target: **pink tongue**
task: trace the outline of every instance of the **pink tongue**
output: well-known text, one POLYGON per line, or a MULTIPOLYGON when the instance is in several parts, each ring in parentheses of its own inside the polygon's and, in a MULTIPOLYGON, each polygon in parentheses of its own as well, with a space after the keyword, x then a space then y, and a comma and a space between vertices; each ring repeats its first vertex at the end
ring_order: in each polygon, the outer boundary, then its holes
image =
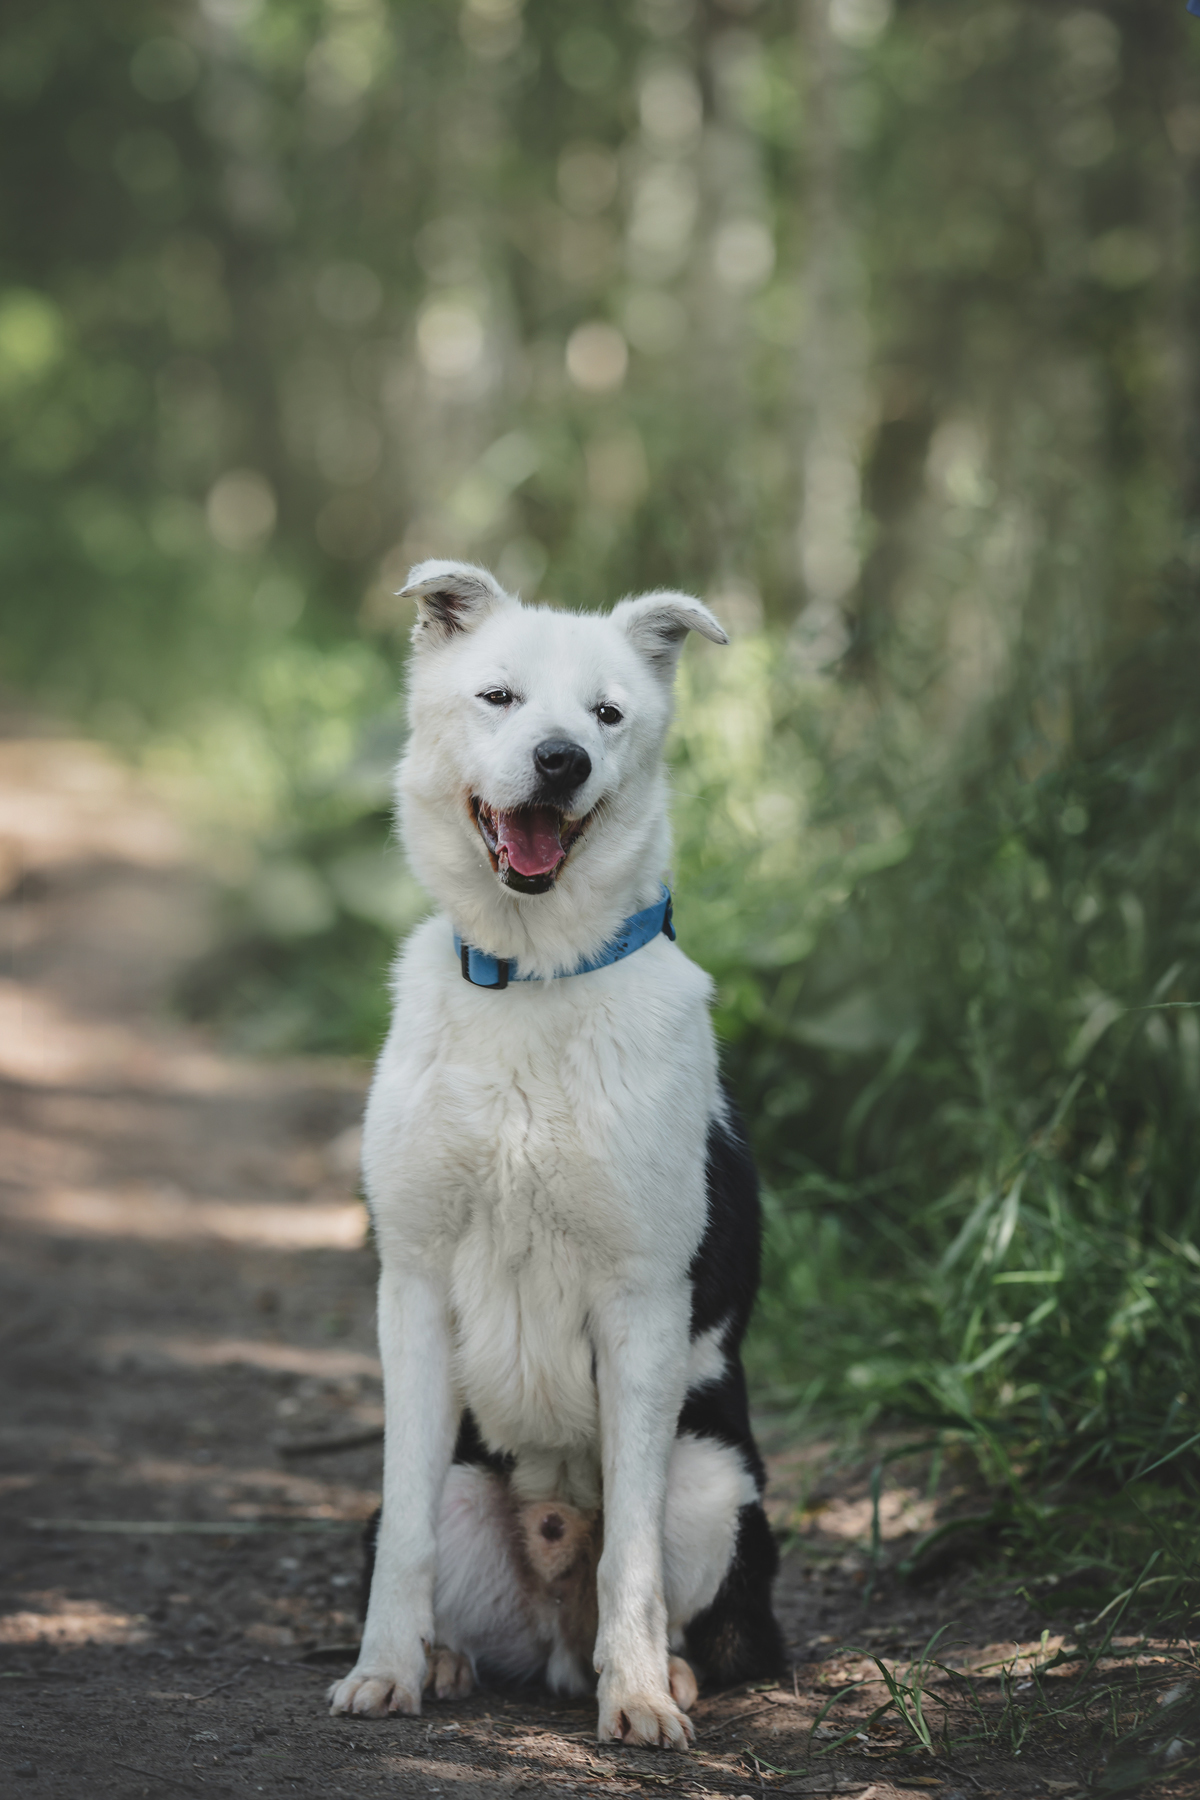
POLYGON ((536 876, 552 872, 563 859, 564 854, 559 837, 559 815, 550 809, 533 807, 515 811, 500 811, 496 813, 498 847, 506 851, 510 866, 523 876, 536 876))

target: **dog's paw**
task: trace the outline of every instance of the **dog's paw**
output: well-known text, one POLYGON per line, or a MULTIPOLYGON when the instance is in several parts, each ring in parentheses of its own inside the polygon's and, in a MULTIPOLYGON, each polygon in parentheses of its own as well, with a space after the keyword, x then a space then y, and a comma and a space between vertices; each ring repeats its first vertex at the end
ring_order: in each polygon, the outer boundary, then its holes
POLYGON ((670 1696, 665 1693, 619 1693, 601 1701, 597 1736, 600 1742, 620 1742, 629 1746, 646 1746, 686 1750, 694 1740, 695 1734, 691 1721, 670 1696))
POLYGON ((671 1696, 682 1713, 687 1714, 698 1698, 698 1684, 694 1673, 689 1663, 680 1656, 671 1655, 668 1660, 668 1678, 671 1696))
POLYGON ((327 1694, 331 1713, 378 1717, 393 1713, 420 1714, 422 1690, 426 1679, 424 1662, 414 1671, 400 1671, 399 1667, 386 1667, 382 1658, 360 1663, 347 1677, 329 1687, 327 1694))
POLYGON ((431 1651, 424 1685, 425 1693, 432 1692, 439 1700, 465 1698, 473 1691, 475 1684, 474 1675, 470 1661, 466 1655, 436 1644, 431 1651))

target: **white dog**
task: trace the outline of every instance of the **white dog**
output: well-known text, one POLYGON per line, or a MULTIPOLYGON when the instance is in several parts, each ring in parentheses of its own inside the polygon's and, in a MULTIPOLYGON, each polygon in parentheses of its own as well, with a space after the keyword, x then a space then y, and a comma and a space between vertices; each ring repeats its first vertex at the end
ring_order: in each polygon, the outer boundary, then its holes
POLYGON ((664 873, 670 846, 663 751, 676 659, 687 631, 727 641, 708 609, 680 593, 651 593, 596 616, 521 606, 479 567, 427 561, 409 577, 418 608, 410 679, 408 748, 398 771, 399 814, 409 861, 442 910, 410 935, 394 971, 394 1016, 367 1107, 363 1166, 381 1264, 379 1322, 386 1414, 383 1501, 359 1663, 329 1694, 335 1713, 419 1712, 423 1692, 466 1693, 478 1669, 581 1693, 598 1677, 599 1738, 683 1748, 694 1733, 687 1715, 700 1675, 722 1685, 777 1672, 783 1649, 769 1600, 777 1553, 761 1506, 763 1469, 751 1435, 739 1349, 758 1280, 759 1214, 753 1166, 718 1076, 706 977, 674 943, 664 873))

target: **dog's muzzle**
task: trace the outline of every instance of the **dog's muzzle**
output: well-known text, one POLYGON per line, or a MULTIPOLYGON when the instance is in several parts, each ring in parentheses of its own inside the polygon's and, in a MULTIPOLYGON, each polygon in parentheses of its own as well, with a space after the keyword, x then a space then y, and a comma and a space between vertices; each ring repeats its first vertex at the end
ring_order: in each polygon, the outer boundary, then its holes
POLYGON ((533 894, 545 893, 553 886, 573 844, 578 840, 591 815, 570 821, 561 809, 546 803, 507 809, 494 808, 474 795, 470 802, 473 818, 501 882, 515 891, 533 894))

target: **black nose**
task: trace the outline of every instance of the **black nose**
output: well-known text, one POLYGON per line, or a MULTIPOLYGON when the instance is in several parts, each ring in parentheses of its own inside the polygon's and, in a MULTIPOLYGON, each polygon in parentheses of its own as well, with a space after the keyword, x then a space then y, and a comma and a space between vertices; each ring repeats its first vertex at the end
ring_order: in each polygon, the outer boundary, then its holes
POLYGON ((537 746, 533 754, 534 762, 546 789, 563 796, 583 784, 591 774, 591 761, 587 752, 582 746, 568 740, 545 740, 537 746))

